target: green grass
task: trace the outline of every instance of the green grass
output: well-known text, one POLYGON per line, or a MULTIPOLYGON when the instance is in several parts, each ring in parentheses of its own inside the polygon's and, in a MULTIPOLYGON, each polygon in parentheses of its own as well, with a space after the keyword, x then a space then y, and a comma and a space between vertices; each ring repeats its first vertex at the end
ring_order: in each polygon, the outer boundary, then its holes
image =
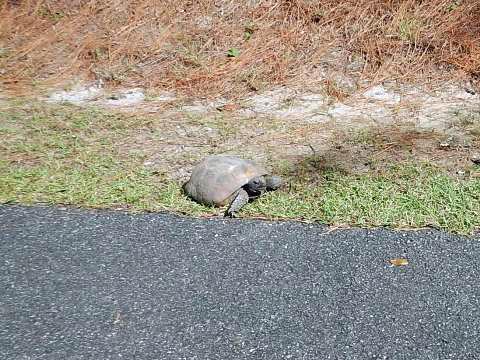
POLYGON ((341 173, 331 172, 324 174, 323 181, 319 186, 313 187, 306 183, 299 182, 290 192, 274 192, 249 208, 249 214, 261 213, 280 218, 295 218, 300 217, 307 220, 319 221, 331 224, 344 224, 362 226, 383 226, 409 228, 429 226, 434 226, 460 233, 468 233, 480 226, 480 179, 463 181, 455 180, 438 169, 428 165, 405 164, 390 169, 380 174, 345 175, 341 173))
POLYGON ((123 144, 128 144, 136 129, 147 126, 150 120, 145 118, 108 113, 95 109, 81 109, 74 106, 49 106, 19 102, 6 109, 0 110, 0 135, 2 139, 0 146, 0 203, 18 203, 31 204, 35 203, 64 204, 101 208, 112 207, 123 207, 135 210, 186 210, 190 213, 195 214, 209 209, 191 203, 184 197, 174 199, 173 183, 157 172, 149 170, 143 166, 143 156, 137 152, 121 152, 123 144))
MULTIPOLYGON (((93 109, 82 109, 72 106, 50 106, 18 102, 0 111, 0 203, 12 203, 33 204, 37 203, 60 204, 100 208, 118 207, 142 211, 170 210, 193 215, 212 215, 221 211, 194 204, 181 193, 179 184, 169 179, 168 175, 152 171, 143 166, 144 157, 142 153, 121 152, 122 144, 128 144, 137 129, 147 127, 150 120, 133 116, 112 114, 93 109)), ((387 226, 396 228, 434 226, 450 231, 467 234, 480 227, 480 179, 473 177, 462 180, 450 177, 442 170, 431 165, 409 163, 392 167, 386 171, 353 175, 326 169, 315 175, 315 184, 302 177, 287 174, 288 187, 269 194, 250 204, 241 213, 241 217, 262 217, 280 219, 299 219, 324 223, 360 226, 387 226)))

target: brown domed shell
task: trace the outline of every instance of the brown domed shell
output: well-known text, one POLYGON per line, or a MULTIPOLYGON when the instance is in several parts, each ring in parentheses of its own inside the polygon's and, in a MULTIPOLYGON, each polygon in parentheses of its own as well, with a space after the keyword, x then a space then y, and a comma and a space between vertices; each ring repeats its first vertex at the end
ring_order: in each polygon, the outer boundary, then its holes
POLYGON ((253 178, 259 176, 266 175, 267 171, 250 160, 246 160, 238 157, 230 156, 222 156, 217 155, 207 157, 194 168, 189 181, 184 185, 184 189, 190 197, 199 202, 206 205, 215 205, 220 206, 225 205, 233 193, 246 184, 253 178))

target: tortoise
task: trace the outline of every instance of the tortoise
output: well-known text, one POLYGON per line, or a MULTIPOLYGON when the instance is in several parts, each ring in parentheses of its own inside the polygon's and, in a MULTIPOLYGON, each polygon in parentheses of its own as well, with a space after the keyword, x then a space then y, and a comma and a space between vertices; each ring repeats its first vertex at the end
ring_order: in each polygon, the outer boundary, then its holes
POLYGON ((192 199, 199 203, 210 206, 216 206, 220 207, 229 204, 224 216, 233 217, 248 202, 257 198, 267 191, 273 191, 278 189, 282 184, 282 180, 280 177, 271 175, 263 168, 251 160, 247 160, 239 157, 220 155, 206 156, 193 170, 190 178, 187 182, 183 184, 183 191, 192 199))

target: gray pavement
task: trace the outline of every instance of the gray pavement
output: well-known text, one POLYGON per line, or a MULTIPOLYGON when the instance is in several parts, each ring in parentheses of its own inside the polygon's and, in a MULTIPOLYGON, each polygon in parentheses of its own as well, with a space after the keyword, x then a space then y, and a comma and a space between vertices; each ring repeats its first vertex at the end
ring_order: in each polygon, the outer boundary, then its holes
POLYGON ((369 359, 480 359, 480 238, 457 237, 432 230, 405 232, 351 229, 331 231, 324 227, 288 222, 245 221, 232 219, 194 219, 165 214, 134 215, 111 211, 91 211, 45 207, 0 206, 0 359, 369 359), (410 265, 392 268, 387 260, 395 257, 407 257, 410 265))

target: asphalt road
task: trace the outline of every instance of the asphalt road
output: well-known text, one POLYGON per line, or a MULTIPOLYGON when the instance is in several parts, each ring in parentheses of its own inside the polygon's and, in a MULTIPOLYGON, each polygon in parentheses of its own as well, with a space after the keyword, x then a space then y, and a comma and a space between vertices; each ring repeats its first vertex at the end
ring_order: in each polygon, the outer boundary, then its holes
POLYGON ((163 214, 132 215, 119 212, 101 212, 39 207, 0 206, 0 359, 359 359, 480 359, 480 238, 462 238, 435 231, 401 232, 347 229, 328 232, 325 227, 288 222, 278 223, 224 219, 202 220, 163 214), (400 267, 391 267, 388 259, 406 257, 410 264, 400 267))

